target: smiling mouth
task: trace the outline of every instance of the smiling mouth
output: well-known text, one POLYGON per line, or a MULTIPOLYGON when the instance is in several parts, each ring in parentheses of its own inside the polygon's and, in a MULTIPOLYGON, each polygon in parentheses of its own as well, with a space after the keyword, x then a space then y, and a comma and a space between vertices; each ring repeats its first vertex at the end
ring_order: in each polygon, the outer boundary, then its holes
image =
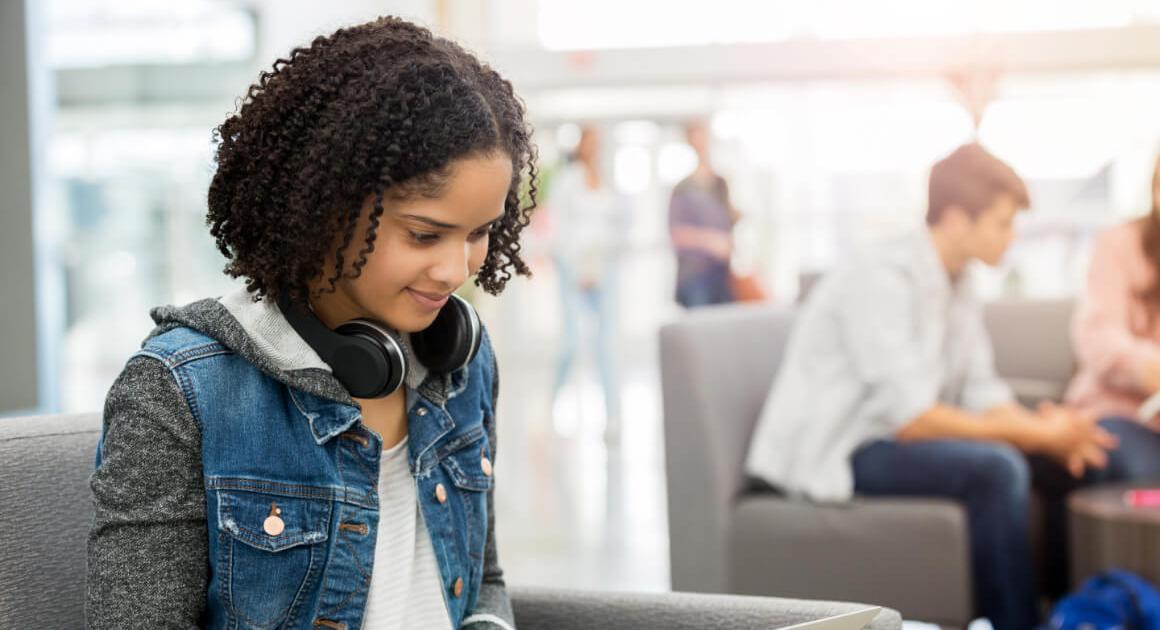
POLYGON ((430 308, 437 308, 443 306, 450 297, 451 293, 429 293, 416 290, 408 287, 407 290, 416 301, 421 305, 430 308))

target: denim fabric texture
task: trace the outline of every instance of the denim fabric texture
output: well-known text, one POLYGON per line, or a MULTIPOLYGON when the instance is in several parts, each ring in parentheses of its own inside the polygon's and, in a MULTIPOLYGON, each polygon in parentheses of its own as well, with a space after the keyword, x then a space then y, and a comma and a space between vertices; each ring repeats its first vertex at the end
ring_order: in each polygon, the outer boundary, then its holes
MULTIPOLYGON (((201 465, 184 472, 200 481, 203 503, 204 519, 169 544, 203 548, 181 552, 196 559, 186 563, 187 583, 204 582, 204 602, 157 602, 198 615, 197 626, 212 628, 360 628, 374 559, 378 515, 380 438, 361 423, 360 409, 329 372, 313 368, 288 373, 264 363, 239 326, 213 299, 179 309, 168 307, 153 312, 159 327, 132 359, 110 394, 93 483, 98 510, 89 552, 89 621, 93 627, 139 627, 141 620, 117 608, 133 609, 135 602, 111 601, 109 584, 144 590, 147 583, 117 573, 132 566, 92 566, 131 552, 134 536, 113 535, 111 523, 119 521, 139 530, 137 538, 147 550, 149 526, 166 521, 160 505, 135 506, 130 519, 116 513, 121 501, 109 500, 123 487, 143 483, 123 472, 120 462, 137 441, 142 451, 176 432, 195 433, 198 459, 185 454, 177 459, 201 465), (200 578, 192 573, 200 556, 208 568, 200 578), (143 398, 155 401, 145 409, 131 401, 143 398)), ((468 366, 448 375, 430 374, 417 389, 408 389, 409 460, 419 502, 441 574, 444 596, 454 628, 473 617, 485 620, 471 628, 512 626, 513 622, 494 547, 491 498, 494 437, 495 362, 486 332, 479 353, 468 366)), ((156 473, 168 477, 174 473, 158 463, 156 473)))

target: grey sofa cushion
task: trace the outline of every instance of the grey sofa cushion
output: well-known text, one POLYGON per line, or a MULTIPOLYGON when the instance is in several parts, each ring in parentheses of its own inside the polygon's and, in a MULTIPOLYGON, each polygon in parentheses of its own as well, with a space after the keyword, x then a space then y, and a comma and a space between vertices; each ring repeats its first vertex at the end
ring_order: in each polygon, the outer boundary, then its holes
POLYGON ((87 536, 93 516, 88 480, 92 471, 101 420, 98 414, 0 419, 0 628, 82 628, 84 624, 85 552, 87 536))
POLYGON ((1075 302, 1071 298, 1044 300, 1001 300, 987 304, 984 313, 988 331, 992 341, 996 370, 1011 386, 1019 401, 1032 406, 1042 400, 1061 400, 1076 369, 1076 361, 1070 341, 1070 325, 1075 302))
POLYGON ((879 601, 887 595, 891 606, 906 611, 907 617, 952 626, 972 617, 967 531, 962 508, 950 500, 902 498, 859 499, 843 505, 817 505, 765 493, 746 495, 737 503, 730 540, 731 592, 758 595, 774 592, 786 597, 809 597, 826 592, 831 599, 854 601, 879 601), (906 584, 906 590, 884 589, 883 584, 906 584))
POLYGON ((793 320, 793 311, 752 305, 733 305, 701 309, 661 329, 660 346, 664 415, 664 427, 672 576, 674 589, 704 592, 728 592, 727 539, 734 501, 748 486, 743 469, 750 437, 778 367, 793 320))

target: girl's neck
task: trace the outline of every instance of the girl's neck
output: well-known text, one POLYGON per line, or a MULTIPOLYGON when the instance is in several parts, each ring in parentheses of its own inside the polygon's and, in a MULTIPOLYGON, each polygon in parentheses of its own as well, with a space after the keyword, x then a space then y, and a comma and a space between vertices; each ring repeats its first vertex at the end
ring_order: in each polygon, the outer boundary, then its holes
POLYGON ((408 434, 408 429, 405 404, 405 388, 401 387, 387 397, 372 399, 356 399, 362 410, 362 423, 381 437, 383 450, 387 450, 402 441, 408 434))
MULTIPOLYGON (((318 296, 309 299, 309 307, 316 317, 332 330, 344 323, 353 319, 363 316, 351 300, 341 291, 325 292, 318 296)), ((320 287, 323 281, 319 280, 308 288, 311 292, 320 287)))

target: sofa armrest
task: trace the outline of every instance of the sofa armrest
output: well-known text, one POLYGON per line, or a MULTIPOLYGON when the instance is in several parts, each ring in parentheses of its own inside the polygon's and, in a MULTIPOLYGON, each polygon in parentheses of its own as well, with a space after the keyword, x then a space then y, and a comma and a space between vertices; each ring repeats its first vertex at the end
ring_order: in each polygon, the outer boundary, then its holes
MULTIPOLYGON (((735 630, 769 630, 858 610, 866 607, 858 604, 732 595, 685 593, 629 593, 511 587, 510 591, 518 630, 586 630, 592 628, 611 630, 700 630, 716 628, 735 630)), ((901 628, 901 617, 896 611, 884 609, 868 628, 872 630, 897 630, 901 628)))

